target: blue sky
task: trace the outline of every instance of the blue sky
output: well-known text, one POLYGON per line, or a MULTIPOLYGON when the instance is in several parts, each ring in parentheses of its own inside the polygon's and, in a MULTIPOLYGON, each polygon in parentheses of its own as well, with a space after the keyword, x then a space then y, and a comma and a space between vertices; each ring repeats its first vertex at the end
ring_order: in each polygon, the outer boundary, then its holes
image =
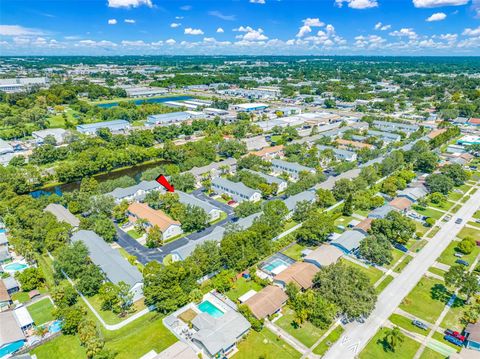
POLYGON ((132 54, 241 54, 394 55, 480 55, 480 0, 192 0, 188 1, 178 0, 0 0, 0 55, 43 55, 72 54, 95 55, 132 54))

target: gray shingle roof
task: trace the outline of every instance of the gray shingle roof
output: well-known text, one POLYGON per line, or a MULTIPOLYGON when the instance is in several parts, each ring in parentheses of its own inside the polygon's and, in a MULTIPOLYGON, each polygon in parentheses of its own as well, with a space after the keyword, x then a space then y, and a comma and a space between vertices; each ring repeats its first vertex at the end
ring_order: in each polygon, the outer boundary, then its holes
POLYGON ((6 344, 14 342, 21 340, 25 340, 25 336, 20 328, 13 311, 6 311, 4 312, 0 312, 0 323, 3 323, 0 326, 0 347, 6 344))
POLYGON ((354 230, 345 231, 342 235, 335 239, 331 241, 331 244, 336 246, 341 247, 347 251, 350 252, 356 249, 360 246, 360 242, 366 237, 365 234, 361 233, 360 231, 354 230))
POLYGON ((181 260, 185 260, 189 256, 190 256, 197 247, 203 244, 208 241, 220 242, 223 238, 225 230, 225 228, 221 227, 216 227, 212 232, 206 235, 195 241, 191 241, 187 244, 173 251, 174 253, 178 255, 181 260))
POLYGON ((188 171, 188 172, 193 174, 195 176, 199 176, 203 174, 219 168, 222 166, 232 166, 236 165, 237 161, 235 158, 228 158, 220 162, 215 162, 203 167, 195 167, 188 171))
POLYGON ((259 172, 247 169, 242 170, 245 171, 246 171, 261 177, 266 180, 268 184, 276 183, 277 184, 285 183, 286 181, 280 178, 262 173, 263 172, 259 172))
POLYGON ((2 280, 7 290, 12 290, 10 289, 18 288, 19 286, 18 282, 12 277, 8 277, 3 279, 2 280))
POLYGON ((97 265, 105 274, 108 280, 116 284, 122 281, 133 287, 134 285, 143 281, 142 275, 135 266, 132 265, 125 259, 121 255, 118 251, 112 248, 99 236, 95 232, 87 230, 80 230, 71 237, 72 242, 81 241, 85 244, 89 251, 89 256, 93 263, 97 265))
POLYGON ((371 130, 370 130, 367 132, 369 136, 370 135, 383 138, 384 139, 386 139, 396 141, 402 138, 401 137, 399 134, 381 131, 371 130))
POLYGON ((116 199, 120 200, 124 198, 132 196, 136 193, 141 190, 147 192, 151 191, 160 187, 159 183, 153 180, 154 181, 142 181, 135 185, 129 187, 123 188, 118 187, 108 194, 112 196, 116 199))
POLYGON ((272 163, 273 167, 277 167, 286 168, 287 169, 298 173, 302 171, 314 171, 314 169, 294 162, 290 162, 282 160, 274 159, 273 158, 272 163))
POLYGON ((176 191, 174 192, 178 194, 179 200, 180 202, 186 205, 189 205, 199 207, 203 209, 207 214, 214 210, 218 210, 218 208, 214 206, 207 202, 201 200, 192 195, 186 193, 181 191, 176 191))
POLYGON ((394 210, 389 204, 386 204, 373 210, 368 216, 368 218, 374 218, 376 219, 385 218, 389 212, 390 213, 393 209, 394 210))
POLYGON ((248 197, 249 198, 256 193, 260 193, 260 191, 251 188, 247 186, 240 182, 234 182, 221 177, 216 178, 212 180, 212 185, 213 187, 217 186, 221 186, 228 189, 229 190, 242 194, 248 197))
POLYGON ((215 318, 206 313, 201 313, 195 317, 192 321, 193 326, 199 331, 193 335, 193 339, 201 343, 208 351, 212 355, 214 355, 220 351, 228 348, 232 345, 236 343, 239 337, 250 329, 250 324, 242 315, 235 311, 232 310, 227 312, 219 318, 215 318))
POLYGON ((311 191, 305 191, 289 197, 284 201, 284 202, 287 207, 289 211, 291 211, 295 210, 297 204, 302 201, 306 201, 311 202, 315 201, 316 197, 316 196, 315 192, 311 191))
POLYGON ((43 210, 50 213, 51 213, 56 217, 59 222, 65 222, 69 224, 74 227, 78 227, 80 223, 80 220, 71 213, 68 209, 61 205, 53 203, 51 203, 43 210))
POLYGON ((0 232, 0 245, 4 245, 8 244, 8 240, 5 233, 4 232, 0 232))

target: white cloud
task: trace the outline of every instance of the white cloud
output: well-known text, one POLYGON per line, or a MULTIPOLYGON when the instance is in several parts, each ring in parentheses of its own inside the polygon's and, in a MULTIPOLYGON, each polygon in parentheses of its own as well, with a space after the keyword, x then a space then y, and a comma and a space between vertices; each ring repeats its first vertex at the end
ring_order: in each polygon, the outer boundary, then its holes
POLYGON ((442 12, 438 12, 433 14, 425 20, 428 22, 441 21, 445 19, 446 19, 447 15, 446 14, 442 12))
POLYGON ((151 8, 153 5, 151 0, 108 0, 108 7, 115 8, 135 8, 144 5, 151 8))
POLYGON ((176 44, 176 41, 173 39, 169 39, 164 42, 168 45, 172 45, 176 44))
POLYGON ((137 22, 133 19, 124 19, 124 22, 130 24, 134 24, 137 22))
POLYGON ((470 28, 466 28, 463 32, 462 35, 469 36, 473 37, 480 36, 480 26, 474 29, 470 28))
POLYGON ((172 28, 177 28, 181 26, 181 23, 171 23, 170 26, 172 28))
POLYGON ((355 39, 355 46, 360 48, 364 48, 373 49, 381 47, 386 41, 385 39, 377 35, 370 35, 366 36, 360 35, 362 36, 356 36, 355 39))
POLYGON ((117 44, 110 41, 102 40, 103 41, 85 40, 81 40, 75 45, 78 46, 97 47, 115 47, 118 45, 117 44))
POLYGON ((180 20, 184 18, 183 16, 176 16, 175 19, 180 20))
POLYGON ((132 41, 125 40, 120 43, 124 46, 135 47, 145 47, 149 45, 142 40, 132 41))
POLYGON ((113 25, 117 24, 117 20, 115 19, 109 19, 108 22, 109 25, 113 25))
POLYGON ((25 36, 36 35, 40 35, 44 34, 44 32, 40 30, 31 28, 27 28, 19 25, 0 25, 0 35, 5 36, 25 36))
POLYGON ((298 37, 302 37, 306 35, 307 34, 312 32, 312 27, 321 27, 325 25, 322 21, 319 20, 319 18, 307 18, 303 20, 302 19, 303 24, 304 25, 300 27, 298 32, 296 36, 298 37))
POLYGON ((264 0, 251 0, 248 2, 252 3, 257 4, 264 4, 267 2, 264 0))
POLYGON ((430 8, 448 6, 458 6, 467 4, 470 0, 413 0, 413 5, 418 8, 430 8))
POLYGON ((417 35, 413 29, 411 28, 402 28, 402 29, 394 31, 389 33, 389 35, 397 37, 407 37, 412 38, 412 39, 417 37, 417 35))
POLYGON ((239 35, 235 37, 238 39, 248 41, 263 41, 268 39, 268 37, 267 36, 263 34, 263 29, 259 28, 256 30, 249 26, 243 27, 245 26, 241 26, 238 28, 232 30, 238 32, 243 32, 246 34, 244 35, 239 35))
POLYGON ((391 25, 383 24, 380 22, 379 22, 375 25, 374 29, 376 30, 383 31, 389 30, 391 27, 391 25))
POLYGON ((237 18, 236 17, 235 15, 226 15, 219 11, 215 10, 216 11, 210 11, 207 13, 211 16, 217 17, 223 20, 229 21, 233 21, 237 18))
POLYGON ((217 28, 216 32, 219 33, 224 33, 224 29, 220 27, 218 28, 217 28))
POLYGON ((183 5, 185 6, 181 6, 180 9, 184 11, 188 11, 192 9, 192 6, 190 5, 183 5))
POLYGON ((353 9, 364 9, 378 7, 378 3, 377 0, 335 0, 335 4, 339 7, 342 7, 344 2, 348 4, 348 8, 349 7, 353 9))
POLYGON ((202 35, 205 33, 200 29, 187 28, 184 30, 184 34, 191 35, 202 35))

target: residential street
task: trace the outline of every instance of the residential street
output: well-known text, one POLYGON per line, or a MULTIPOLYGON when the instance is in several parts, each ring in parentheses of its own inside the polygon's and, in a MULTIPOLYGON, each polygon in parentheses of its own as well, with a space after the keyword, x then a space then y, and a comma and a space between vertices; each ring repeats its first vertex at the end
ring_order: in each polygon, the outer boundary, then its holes
POLYGON ((448 222, 440 223, 441 228, 437 234, 432 238, 401 273, 401 274, 392 281, 379 296, 376 307, 369 317, 362 323, 355 322, 347 325, 344 333, 340 339, 331 348, 326 354, 325 358, 337 359, 342 358, 354 358, 367 344, 398 306, 402 300, 415 286, 425 273, 447 247, 465 225, 479 207, 480 199, 480 191, 477 191, 448 222), (463 219, 462 224, 456 224, 455 221, 458 217, 463 219))

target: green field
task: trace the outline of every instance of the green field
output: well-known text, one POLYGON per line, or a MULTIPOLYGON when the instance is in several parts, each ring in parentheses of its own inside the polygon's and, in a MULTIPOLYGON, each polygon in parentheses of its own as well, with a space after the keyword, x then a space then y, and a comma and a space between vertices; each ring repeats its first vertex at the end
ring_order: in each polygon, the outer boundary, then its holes
POLYGON ((258 291, 262 289, 262 286, 252 280, 247 280, 243 277, 234 282, 232 289, 231 289, 226 293, 227 297, 234 301, 236 301, 238 298, 252 289, 258 292, 258 291))
POLYGON ((372 266, 370 266, 366 268, 360 265, 346 259, 341 259, 342 263, 343 263, 349 266, 357 268, 360 271, 366 274, 369 278, 371 283, 374 284, 382 277, 383 273, 382 271, 372 266))
POLYGON ((401 303, 400 308, 420 319, 426 320, 427 322, 434 323, 442 311, 445 305, 448 301, 451 295, 445 287, 442 281, 424 276, 416 286, 401 303))
MULTIPOLYGON (((440 256, 437 260, 438 262, 449 265, 455 265, 455 261, 459 259, 453 255, 457 252, 456 248, 459 242, 458 241, 454 241, 449 244, 449 245, 440 256)), ((471 264, 472 264, 474 260, 480 251, 480 247, 476 246, 472 252, 471 254, 465 255, 461 258, 471 264)))
POLYGON ((108 324, 116 324, 121 322, 134 314, 139 311, 144 309, 145 307, 143 300, 135 302, 132 307, 132 312, 125 316, 121 318, 110 310, 102 310, 102 301, 99 294, 88 298, 87 298, 90 303, 100 315, 104 321, 108 324))
POLYGON ((344 331, 343 327, 339 325, 321 342, 317 345, 313 351, 313 353, 318 355, 322 355, 327 352, 331 345, 332 346, 338 340, 344 331))
POLYGON ((463 227, 461 231, 459 232, 458 237, 462 239, 469 237, 473 239, 476 239, 480 238, 480 230, 475 229, 466 227, 463 227))
POLYGON ((437 220, 441 217, 442 217, 444 213, 441 212, 430 208, 426 208, 424 209, 421 207, 417 205, 414 205, 413 208, 415 211, 421 215, 433 218, 437 220))
POLYGON ((456 298, 451 308, 450 308, 440 326, 446 328, 459 331, 460 332, 462 331, 464 326, 461 322, 461 319, 465 310, 468 308, 465 304, 464 300, 460 298, 456 298))
POLYGON ((412 320, 401 315, 397 314, 392 314, 389 319, 389 321, 393 324, 402 328, 410 332, 418 333, 425 336, 429 333, 429 330, 424 330, 412 324, 412 320))
POLYGON ((434 267, 430 267, 428 270, 429 272, 440 276, 443 277, 446 272, 438 268, 434 267))
POLYGON ((371 340, 359 356, 360 359, 380 359, 392 358, 399 359, 412 359, 419 348, 421 344, 405 336, 403 343, 399 344, 395 350, 395 352, 390 352, 384 340, 385 335, 388 329, 382 327, 377 333, 371 340))
POLYGON ((405 253, 401 251, 394 248, 391 252, 392 254, 393 259, 392 259, 391 263, 384 266, 385 268, 390 269, 405 253))
POLYGON ((294 324, 294 320, 295 316, 294 312, 287 307, 284 307, 283 311, 284 315, 275 322, 276 325, 280 327, 293 336, 306 346, 310 348, 327 330, 320 329, 316 327, 308 321, 304 323, 301 327, 296 327, 294 324))
POLYGON ((301 259, 301 251, 302 251, 307 248, 297 243, 295 243, 281 253, 284 254, 298 261, 301 259))
POLYGON ((45 298, 32 304, 27 307, 28 311, 30 314, 36 325, 40 325, 53 320, 54 318, 52 314, 54 307, 52 303, 49 298, 45 298))
POLYGON ((246 338, 241 341, 237 346, 239 351, 232 357, 235 359, 269 358, 276 359, 291 359, 300 358, 301 354, 265 327, 261 332, 257 332, 251 329, 246 338))
POLYGON ((87 357, 85 348, 80 345, 80 342, 77 336, 65 335, 61 335, 52 340, 32 350, 31 354, 35 354, 37 357, 37 359, 86 359, 87 357))
POLYGON ((427 347, 424 350, 424 351, 420 357, 420 359, 446 359, 447 357, 427 347))

